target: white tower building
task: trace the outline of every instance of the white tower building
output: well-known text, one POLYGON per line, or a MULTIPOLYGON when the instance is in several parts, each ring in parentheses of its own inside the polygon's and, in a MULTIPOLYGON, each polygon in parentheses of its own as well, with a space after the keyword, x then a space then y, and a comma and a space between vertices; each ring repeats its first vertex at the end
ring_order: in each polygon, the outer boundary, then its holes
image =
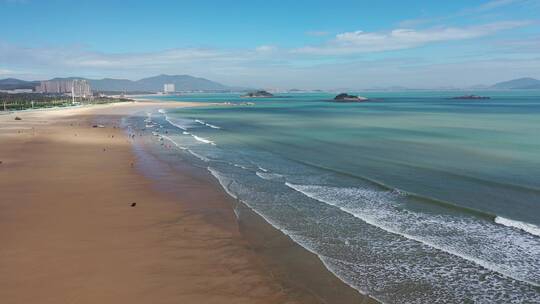
POLYGON ((172 93, 173 93, 177 90, 175 90, 175 85, 171 83, 167 83, 169 84, 164 84, 164 88, 163 90, 165 94, 172 93))

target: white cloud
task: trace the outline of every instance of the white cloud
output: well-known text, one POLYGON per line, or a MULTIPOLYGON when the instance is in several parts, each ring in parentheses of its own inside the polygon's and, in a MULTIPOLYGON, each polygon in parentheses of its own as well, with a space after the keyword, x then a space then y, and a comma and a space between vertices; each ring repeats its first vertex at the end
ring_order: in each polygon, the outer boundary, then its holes
POLYGON ((440 22, 451 17, 447 16, 444 16, 446 17, 433 17, 419 18, 403 20, 398 23, 398 26, 404 28, 410 28, 420 26, 420 25, 431 24, 438 22, 440 22))
MULTIPOLYGON (((340 63, 332 63, 298 67, 299 66, 264 66, 255 68, 245 67, 240 68, 226 77, 227 83, 256 87, 289 88, 324 89, 349 88, 353 90, 360 89, 378 87, 403 86, 411 88, 466 87, 481 84, 489 85, 500 81, 527 76, 540 78, 540 58, 517 59, 498 57, 490 59, 458 60, 447 63, 436 63, 421 57, 411 58, 387 58, 372 60, 356 60, 340 63)), ((214 79, 220 81, 219 77, 214 79)))
POLYGON ((255 50, 260 53, 267 53, 275 51, 277 48, 275 46, 267 45, 264 45, 257 47, 255 50))
MULTIPOLYGON (((412 87, 460 86, 464 87, 481 83, 488 84, 507 79, 525 76, 540 77, 540 59, 536 54, 532 57, 514 56, 510 54, 508 58, 497 57, 488 60, 453 58, 451 62, 436 62, 425 57, 396 58, 393 54, 388 54, 379 59, 352 59, 335 62, 309 60, 300 64, 296 57, 282 53, 280 49, 271 55, 258 53, 254 50, 175 49, 158 52, 144 53, 114 54, 92 52, 78 47, 60 47, 51 49, 11 47, 9 57, 5 57, 7 46, 0 44, 0 78, 13 77, 27 79, 44 79, 60 76, 77 76, 95 78, 107 77, 136 79, 162 73, 171 74, 188 74, 205 77, 225 84, 251 87, 312 88, 330 89, 335 88, 367 88, 377 86, 391 86, 396 85, 412 87)), ((342 39, 355 39, 354 35, 342 39)))
POLYGON ((474 9, 472 10, 479 11, 487 11, 499 8, 513 4, 521 2, 526 2, 522 0, 493 0, 481 5, 474 9))
POLYGON ((321 37, 330 35, 330 32, 326 31, 309 31, 305 33, 307 34, 305 35, 317 37, 321 37))
POLYGON ((496 50, 500 53, 502 52, 507 53, 516 53, 523 54, 527 53, 532 54, 540 54, 540 36, 530 36, 526 38, 521 38, 511 39, 496 41, 493 45, 496 50))
MULTIPOLYGON (((283 54, 274 46, 264 45, 251 49, 178 48, 151 52, 136 52, 114 53, 96 52, 80 46, 28 47, 0 42, 0 67, 12 70, 31 70, 33 75, 22 75, 26 78, 39 76, 44 78, 60 76, 75 76, 100 78, 105 77, 118 77, 134 79, 160 73, 202 75, 208 77, 229 77, 233 74, 244 75, 246 70, 252 71, 264 66, 275 66, 284 64, 283 54)), ((4 73, 4 77, 18 76, 23 74, 17 73, 4 73)))
POLYGON ((500 11, 503 9, 507 9, 511 6, 527 6, 532 8, 536 5, 540 4, 540 0, 491 0, 477 6, 469 7, 463 9, 457 12, 451 14, 440 16, 426 16, 424 11, 424 17, 404 20, 400 21, 398 26, 407 28, 411 27, 415 27, 423 25, 440 23, 446 21, 454 19, 474 18, 478 18, 480 14, 484 15, 493 11, 500 11))
POLYGON ((4 69, 0 68, 0 75, 9 75, 14 73, 13 71, 8 69, 4 69))
POLYGON ((325 55, 337 55, 395 50, 412 48, 435 42, 452 41, 477 38, 490 35, 502 31, 525 26, 532 23, 529 21, 505 21, 467 27, 445 27, 422 30, 406 29, 396 29, 389 32, 367 32, 361 31, 347 32, 336 35, 335 39, 330 41, 325 44, 316 46, 309 46, 293 50, 293 52, 304 54, 325 55))
MULTIPOLYGON (((64 46, 44 48, 35 48, 25 47, 4 43, 0 43, 0 64, 9 65, 22 65, 38 67, 81 68, 128 69, 155 67, 161 67, 172 64, 179 64, 191 62, 226 60, 231 60, 240 59, 238 52, 212 49, 192 48, 172 49, 154 52, 142 53, 107 53, 91 51, 87 49, 77 46, 64 46)), ((243 54, 244 59, 250 56, 243 54)))
MULTIPOLYGON (((0 42, 0 78, 11 77, 30 79, 44 79, 59 76, 77 76, 95 78, 110 77, 136 79, 156 74, 188 74, 204 77, 230 85, 257 87, 294 87, 307 88, 360 87, 402 85, 415 87, 421 84, 425 86, 438 85, 435 75, 445 75, 444 80, 455 85, 459 85, 490 77, 501 79, 501 75, 538 75, 533 73, 533 69, 538 67, 538 59, 528 65, 526 61, 476 62, 458 64, 464 58, 447 58, 446 62, 454 60, 456 64, 435 65, 434 59, 427 56, 412 58, 402 58, 399 52, 395 52, 373 56, 346 56, 352 54, 360 54, 412 48, 432 43, 473 39, 495 34, 500 31, 517 28, 531 23, 527 21, 508 21, 465 27, 441 27, 419 30, 399 28, 385 32, 365 32, 361 31, 341 33, 321 45, 312 45, 297 49, 280 48, 272 45, 260 45, 256 47, 232 49, 202 48, 177 48, 151 52, 128 52, 118 53, 98 52, 79 45, 47 47, 28 47, 0 42), (460 75, 459 69, 469 69, 466 75, 460 75)), ((525 40, 516 42, 515 49, 520 49, 519 43, 530 45, 529 57, 533 53, 534 43, 525 39, 531 35, 519 37, 525 40)), ((499 52, 507 46, 490 45, 483 48, 499 52)), ((473 54, 476 59, 484 57, 473 54)))

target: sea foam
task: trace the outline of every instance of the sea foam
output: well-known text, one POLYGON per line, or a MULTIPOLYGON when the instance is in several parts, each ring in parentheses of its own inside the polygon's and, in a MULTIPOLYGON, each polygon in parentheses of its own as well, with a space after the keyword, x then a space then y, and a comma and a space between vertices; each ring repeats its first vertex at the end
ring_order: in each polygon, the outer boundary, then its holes
POLYGON ((188 127, 189 126, 183 125, 172 119, 167 115, 165 115, 165 120, 168 122, 172 125, 176 127, 185 131, 187 131, 188 127))
POLYGON ((537 226, 533 224, 528 223, 515 220, 508 219, 500 216, 497 216, 494 220, 495 223, 509 227, 511 227, 516 228, 536 236, 540 236, 540 227, 537 226))
POLYGON ((202 125, 204 125, 214 129, 221 129, 221 127, 208 123, 204 121, 200 120, 196 119, 198 120, 194 120, 198 123, 202 125))
POLYGON ((333 206, 360 219, 369 224, 390 232, 418 242, 475 263, 483 267, 511 278, 536 286, 540 286, 540 274, 535 270, 540 263, 540 238, 517 230, 513 231, 488 221, 473 217, 445 215, 437 215, 412 211, 407 209, 398 208, 400 195, 393 191, 379 191, 363 188, 351 188, 311 185, 292 184, 287 182, 287 186, 313 199, 333 206))
POLYGON ((182 150, 187 150, 187 148, 182 146, 175 141, 171 138, 170 137, 165 135, 161 135, 161 137, 166 139, 167 140, 171 142, 177 147, 182 150))
POLYGON ((275 180, 282 179, 284 176, 280 174, 274 173, 262 172, 258 171, 257 170, 256 175, 263 179, 268 180, 275 180))
POLYGON ((214 142, 208 139, 202 137, 196 136, 198 135, 191 134, 192 137, 198 141, 204 143, 213 145, 217 145, 214 142))

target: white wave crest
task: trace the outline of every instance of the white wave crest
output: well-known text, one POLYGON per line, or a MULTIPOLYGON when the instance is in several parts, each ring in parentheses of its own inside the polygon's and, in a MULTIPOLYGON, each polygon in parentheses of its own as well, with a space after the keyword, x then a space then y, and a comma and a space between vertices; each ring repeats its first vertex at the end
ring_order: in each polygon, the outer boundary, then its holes
POLYGON ((188 127, 183 125, 181 125, 178 123, 177 123, 171 119, 170 118, 169 116, 165 115, 165 120, 171 124, 172 125, 180 129, 187 131, 188 127))
POLYGON ((198 123, 202 125, 208 126, 208 127, 216 129, 221 129, 221 127, 214 125, 211 124, 201 120, 194 120, 198 123))
POLYGON ((171 142, 177 147, 182 150, 187 150, 187 148, 180 145, 171 138, 165 135, 162 135, 162 138, 164 138, 171 142))
POLYGON ((283 175, 275 173, 260 172, 258 171, 257 170, 256 175, 259 177, 266 180, 275 180, 282 179, 283 177, 283 175))
POLYGON ((228 195, 235 199, 239 199, 238 198, 234 193, 229 190, 228 186, 232 181, 231 179, 227 178, 219 172, 213 168, 209 167, 207 167, 207 169, 218 181, 222 187, 226 192, 228 195))
POLYGON ((528 223, 515 220, 508 219, 500 216, 497 216, 494 220, 495 223, 509 227, 511 227, 516 228, 536 236, 540 236, 540 227, 537 226, 533 224, 528 223))
POLYGON ((191 134, 191 136, 195 139, 200 142, 207 143, 205 144, 217 145, 214 142, 208 139, 194 135, 195 134, 191 134))
POLYGON ((488 221, 484 221, 471 217, 462 217, 447 215, 439 215, 416 212, 395 208, 400 195, 390 191, 378 191, 362 188, 349 188, 312 185, 305 185, 293 184, 286 182, 287 186, 313 199, 333 206, 362 220, 367 223, 391 233, 399 235, 472 262, 511 278, 536 286, 540 286, 540 274, 534 270, 540 262, 540 257, 538 253, 540 249, 540 239, 532 235, 528 235, 507 229, 488 221))
POLYGON ((245 166, 239 164, 233 163, 232 162, 233 166, 246 170, 249 170, 249 168, 245 166))
POLYGON ((210 127, 211 128, 217 129, 221 129, 221 127, 207 123, 206 126, 210 127))
POLYGON ((210 162, 210 159, 195 152, 189 149, 187 149, 188 152, 197 158, 205 162, 210 162))

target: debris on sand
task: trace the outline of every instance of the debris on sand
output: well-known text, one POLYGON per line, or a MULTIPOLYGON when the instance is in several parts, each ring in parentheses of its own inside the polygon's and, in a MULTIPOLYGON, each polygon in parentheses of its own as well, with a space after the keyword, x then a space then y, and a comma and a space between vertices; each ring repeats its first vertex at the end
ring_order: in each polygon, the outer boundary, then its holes
POLYGON ((22 118, 21 118, 17 116, 16 115, 15 120, 22 120, 22 118))
POLYGON ((134 207, 136 206, 136 203, 134 202, 129 206, 134 207))

